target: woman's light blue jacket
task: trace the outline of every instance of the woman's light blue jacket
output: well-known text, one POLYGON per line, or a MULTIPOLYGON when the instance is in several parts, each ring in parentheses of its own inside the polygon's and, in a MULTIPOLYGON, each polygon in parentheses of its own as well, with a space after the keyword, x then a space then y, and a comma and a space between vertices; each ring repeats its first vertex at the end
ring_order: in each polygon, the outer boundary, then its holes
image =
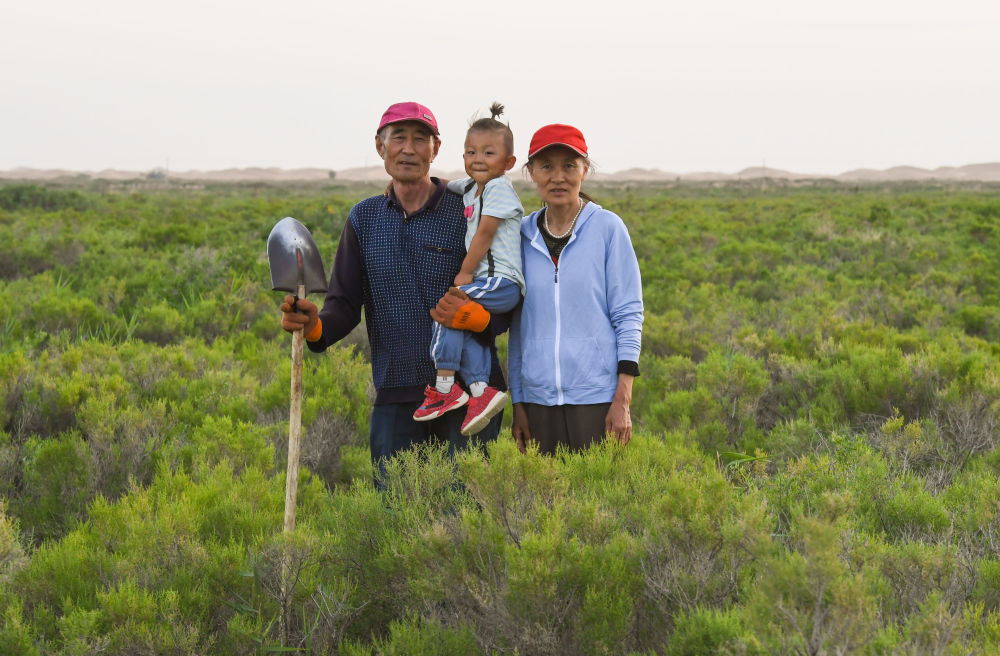
POLYGON ((574 232, 558 259, 558 267, 553 263, 537 224, 539 211, 524 217, 521 227, 521 246, 526 287, 523 305, 515 314, 508 343, 509 379, 512 401, 549 405, 606 403, 612 401, 617 385, 618 362, 639 360, 643 314, 641 279, 637 259, 625 225, 617 215, 590 201, 584 208, 577 220, 574 232))

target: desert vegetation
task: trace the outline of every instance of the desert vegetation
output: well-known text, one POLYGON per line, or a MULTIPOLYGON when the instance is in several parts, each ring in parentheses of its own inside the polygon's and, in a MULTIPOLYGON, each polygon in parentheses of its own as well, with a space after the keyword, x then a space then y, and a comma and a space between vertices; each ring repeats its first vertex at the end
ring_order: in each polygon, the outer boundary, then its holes
MULTIPOLYGON (((506 431, 496 445, 451 460, 432 445, 392 462, 387 493, 374 492, 367 450, 370 380, 363 329, 327 353, 306 358, 303 450, 296 532, 281 534, 291 341, 280 332, 265 252, 266 236, 277 219, 293 215, 310 228, 328 264, 352 203, 379 190, 330 180, 321 184, 102 187, 99 183, 0 186, 0 653, 21 654, 636 654, 995 654, 1000 645, 1000 188, 653 185, 592 189, 599 202, 625 218, 642 265, 646 311, 641 370, 633 398, 634 442, 551 458, 519 454, 506 431), (292 586, 281 586, 282 562, 290 563, 292 586)), ((538 203, 525 189, 526 209, 538 203)))

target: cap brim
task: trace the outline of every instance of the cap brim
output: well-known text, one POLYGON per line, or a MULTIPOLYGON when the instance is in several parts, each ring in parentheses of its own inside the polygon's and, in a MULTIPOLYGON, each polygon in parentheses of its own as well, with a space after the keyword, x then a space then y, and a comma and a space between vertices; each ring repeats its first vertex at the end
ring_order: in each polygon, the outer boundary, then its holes
POLYGON ((572 145, 562 142, 553 142, 542 147, 528 154, 529 159, 541 152, 552 147, 561 146, 568 148, 583 157, 587 157, 587 153, 580 150, 572 145))
POLYGON ((378 134, 386 126, 402 122, 418 122, 428 127, 435 136, 440 136, 439 130, 432 124, 422 118, 412 117, 403 117, 382 123, 378 128, 376 134, 378 134))

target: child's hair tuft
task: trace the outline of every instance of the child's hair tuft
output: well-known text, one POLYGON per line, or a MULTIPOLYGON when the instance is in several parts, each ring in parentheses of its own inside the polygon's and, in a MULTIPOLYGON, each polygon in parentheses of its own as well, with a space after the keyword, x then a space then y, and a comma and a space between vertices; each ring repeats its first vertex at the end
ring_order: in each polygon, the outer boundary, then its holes
POLYGON ((468 128, 468 132, 480 131, 493 132, 499 132, 504 134, 504 144, 510 156, 514 154, 513 136, 509 124, 500 121, 496 118, 503 114, 505 108, 500 102, 493 102, 489 109, 491 114, 491 118, 479 118, 473 121, 468 128))

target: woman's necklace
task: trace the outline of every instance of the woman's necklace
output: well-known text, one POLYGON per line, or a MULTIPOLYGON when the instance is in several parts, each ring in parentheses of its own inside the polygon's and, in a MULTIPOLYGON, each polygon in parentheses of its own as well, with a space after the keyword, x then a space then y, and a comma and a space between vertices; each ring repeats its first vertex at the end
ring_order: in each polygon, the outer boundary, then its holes
POLYGON ((548 211, 547 207, 543 219, 543 224, 546 231, 555 239, 561 239, 572 233, 576 222, 582 211, 584 204, 583 199, 579 197, 579 207, 578 211, 574 217, 566 231, 564 231, 561 235, 557 235, 550 229, 548 221, 548 211))

